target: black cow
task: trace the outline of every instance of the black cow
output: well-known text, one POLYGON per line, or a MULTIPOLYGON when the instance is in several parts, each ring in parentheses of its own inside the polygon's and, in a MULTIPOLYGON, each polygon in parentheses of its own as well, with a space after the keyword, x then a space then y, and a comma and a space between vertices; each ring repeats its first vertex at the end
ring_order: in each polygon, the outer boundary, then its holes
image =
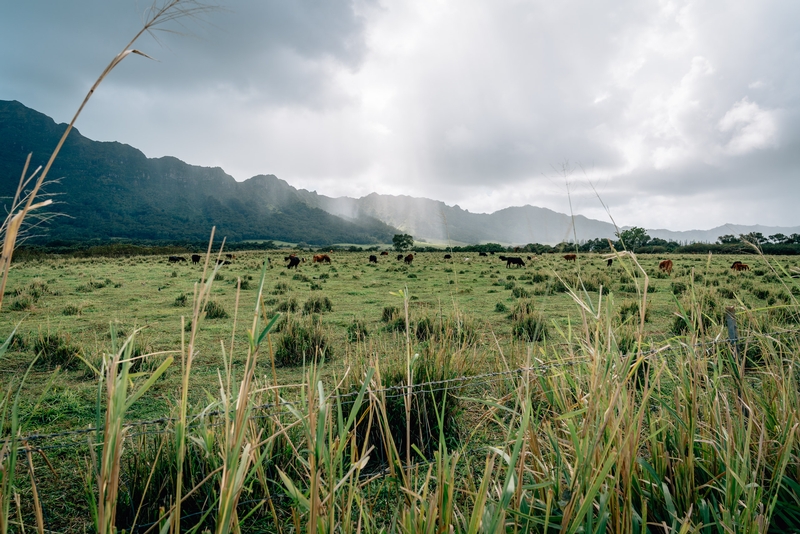
POLYGON ((525 265, 524 261, 519 257, 506 257, 507 267, 507 268, 513 265, 520 267, 524 267, 525 265))
POLYGON ((298 257, 294 256, 290 256, 289 259, 289 263, 287 266, 288 269, 295 268, 296 270, 301 261, 298 257))
POLYGON ((376 263, 377 265, 378 261, 377 256, 373 255, 370 255, 369 258, 369 262, 372 263, 376 263))
POLYGON ((201 258, 201 256, 197 254, 193 254, 191 257, 192 262, 193 264, 197 264, 200 262, 201 258))
POLYGON ((217 259, 216 262, 217 265, 230 265, 231 263, 231 262, 227 260, 217 259))
POLYGON ((506 261, 507 259, 507 257, 502 255, 499 255, 498 258, 502 261, 506 261))
POLYGON ((396 261, 399 261, 403 259, 403 255, 402 254, 398 254, 396 259, 398 260, 396 261))
POLYGON ((610 267, 613 263, 613 258, 609 258, 607 261, 607 267, 610 267))
POLYGON ((485 252, 479 252, 479 256, 487 257, 487 253, 485 252))
POLYGON ((383 251, 379 254, 383 256, 387 256, 389 255, 388 251, 383 251))
POLYGON ((490 254, 493 255, 496 253, 494 251, 490 251, 490 254))
POLYGON ((448 260, 452 258, 453 257, 449 254, 445 254, 444 257, 445 260, 448 260))
POLYGON ((183 262, 187 261, 185 257, 177 256, 169 256, 168 261, 172 263, 179 262, 183 261, 183 262))

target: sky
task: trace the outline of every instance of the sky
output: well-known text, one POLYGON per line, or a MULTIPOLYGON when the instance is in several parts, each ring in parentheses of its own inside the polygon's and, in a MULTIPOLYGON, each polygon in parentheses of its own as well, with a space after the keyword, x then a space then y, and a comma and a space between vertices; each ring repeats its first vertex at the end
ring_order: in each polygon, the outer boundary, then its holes
MULTIPOLYGON (((274 174, 294 186, 326 195, 360 197, 372 192, 433 198, 482 214, 525 203, 630 226, 676 230, 707 229, 727 223, 800 226, 800 3, 793 0, 715 0, 703 1, 635 0, 553 1, 494 0, 224 0, 190 17, 176 19, 139 39, 133 47, 154 59, 129 54, 104 81, 75 125, 89 139, 129 143, 151 157, 174 156, 194 165, 220 167, 239 181, 260 174, 274 174)), ((0 19, 0 99, 19 101, 62 122, 69 122, 94 80, 142 26, 151 4, 140 0, 7 1, 0 19)))

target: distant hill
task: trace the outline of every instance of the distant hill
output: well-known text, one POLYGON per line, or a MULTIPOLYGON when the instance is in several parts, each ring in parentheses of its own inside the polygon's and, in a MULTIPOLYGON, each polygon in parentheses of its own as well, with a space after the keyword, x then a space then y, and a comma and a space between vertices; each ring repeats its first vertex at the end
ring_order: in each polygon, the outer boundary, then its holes
MULTIPOLYGON (((303 197, 309 205, 321 208, 332 214, 357 221, 364 217, 378 219, 413 236, 418 240, 445 243, 449 242, 467 244, 483 242, 495 242, 503 244, 556 243, 574 240, 573 220, 570 216, 535 206, 509 207, 490 214, 471 213, 456 206, 448 206, 442 202, 423 198, 373 194, 357 199, 345 197, 333 198, 302 190, 303 197)), ((598 237, 614 237, 615 227, 611 224, 594 220, 578 215, 573 218, 578 241, 598 237)))
MULTIPOLYGON (((39 242, 125 239, 162 241, 205 240, 214 224, 220 235, 234 241, 267 239, 323 245, 338 243, 390 243, 395 233, 409 233, 419 242, 470 244, 492 242, 507 244, 539 243, 552 245, 573 239, 614 238, 614 225, 577 215, 573 217, 535 206, 509 207, 490 214, 478 214, 428 198, 371 194, 358 199, 346 197, 333 198, 294 187, 273 175, 260 175, 238 183, 221 169, 193 166, 172 157, 149 159, 141 151, 122 143, 91 141, 73 129, 49 176, 60 181, 49 185, 45 191, 56 196, 55 211, 64 215, 49 224, 39 242)), ((13 196, 26 155, 32 151, 34 167, 45 163, 67 125, 55 123, 52 119, 15 101, 0 101, 0 195, 13 196)), ((707 230, 686 231, 648 230, 649 236, 682 242, 715 242, 720 235, 760 232, 766 235, 800 233, 800 228, 729 225, 707 230)))
MULTIPOLYGON (((273 176, 257 176, 239 183, 221 169, 192 166, 172 157, 149 159, 137 149, 120 143, 91 141, 73 129, 49 174, 49 178, 60 180, 47 187, 46 192, 57 196, 54 210, 64 215, 48 225, 43 241, 125 238, 147 240, 206 240, 212 226, 217 225, 217 235, 233 240, 272 239, 321 245, 340 242, 369 244, 390 242, 397 230, 377 220, 365 217, 355 221, 347 221, 302 201, 294 188, 273 176)), ((13 196, 27 154, 33 152, 33 168, 46 162, 66 126, 15 101, 0 101, 0 195, 13 196)))

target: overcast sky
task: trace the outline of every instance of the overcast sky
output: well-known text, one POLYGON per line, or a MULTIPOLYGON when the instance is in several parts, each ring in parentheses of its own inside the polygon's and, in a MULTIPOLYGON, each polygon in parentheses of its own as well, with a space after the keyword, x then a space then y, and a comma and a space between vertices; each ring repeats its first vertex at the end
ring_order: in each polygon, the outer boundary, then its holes
MULTIPOLYGON (((362 196, 372 192, 430 197, 477 212, 490 212, 512 205, 530 204, 569 213, 571 199, 574 212, 607 221, 603 200, 617 224, 681 230, 712 227, 727 223, 796 226, 800 218, 800 2, 764 0, 659 1, 639 0, 546 1, 490 0, 225 0, 213 11, 136 42, 136 48, 158 60, 129 55, 101 86, 76 124, 82 134, 92 139, 128 143, 153 158, 170 154, 194 165, 219 166, 240 181, 258 174, 274 174, 293 185, 331 196, 362 196)), ((6 1, 0 19, 0 100, 17 100, 62 122, 68 122, 95 78, 140 27, 149 3, 139 0, 6 1)))

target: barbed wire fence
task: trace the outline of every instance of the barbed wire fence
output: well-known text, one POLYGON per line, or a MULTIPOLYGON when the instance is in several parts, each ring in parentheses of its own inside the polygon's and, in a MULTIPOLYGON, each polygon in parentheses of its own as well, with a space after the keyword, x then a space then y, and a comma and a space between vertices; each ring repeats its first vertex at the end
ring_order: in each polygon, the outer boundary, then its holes
MULTIPOLYGON (((540 361, 533 365, 471 375, 463 375, 445 379, 416 383, 411 386, 399 385, 370 389, 370 394, 383 399, 399 398, 409 394, 449 392, 457 395, 469 388, 488 387, 501 381, 514 380, 526 375, 540 376, 545 373, 591 363, 593 347, 570 345, 571 349, 578 348, 590 354, 564 360, 545 362, 540 361)), ((43 434, 36 433, 18 437, 17 441, 23 445, 18 450, 31 461, 31 453, 39 453, 43 455, 49 451, 72 449, 86 449, 102 445, 103 426, 90 427, 43 434), (98 434, 98 440, 82 439, 93 434, 98 434)), ((621 354, 622 359, 650 359, 673 352, 691 350, 701 348, 709 354, 717 345, 729 345, 734 353, 738 355, 739 347, 755 339, 773 338, 777 336, 800 335, 800 330, 787 329, 765 333, 753 333, 739 338, 735 328, 728 328, 728 337, 721 336, 692 344, 688 343, 666 343, 661 346, 638 352, 621 354)), ((125 440, 175 433, 171 424, 179 420, 175 417, 162 417, 145 420, 130 421, 124 425, 127 430, 125 440)), ((305 407, 300 402, 282 400, 278 402, 263 403, 254 406, 251 420, 289 415, 305 407)), ((207 410, 187 416, 187 430, 200 427, 211 428, 226 425, 225 410, 207 410)), ((243 500, 238 504, 261 506, 289 502, 290 497, 283 494, 271 494, 260 498, 243 500)), ((346 406, 355 402, 359 391, 350 391, 342 393, 334 393, 326 397, 325 401, 346 406)), ((388 476, 393 470, 384 466, 360 474, 361 481, 388 476)), ((427 468, 429 461, 420 461, 409 465, 394 467, 405 470, 427 468)), ((136 532, 144 532, 151 529, 162 520, 136 525, 136 532)), ((466 454, 477 452, 486 446, 469 446, 460 452, 466 454)), ((206 512, 193 512, 182 516, 181 521, 200 515, 206 512)), ((43 510, 46 522, 50 523, 48 510, 43 510)))
MULTIPOLYGON (((403 397, 408 394, 424 393, 428 394, 446 391, 456 393, 469 387, 487 386, 496 382, 528 373, 541 373, 591 362, 591 356, 583 356, 577 358, 552 362, 541 362, 530 366, 416 383, 409 386, 405 384, 371 389, 371 394, 387 399, 403 397)), ((36 433, 17 437, 17 441, 23 444, 19 449, 20 452, 29 451, 34 452, 90 446, 87 440, 73 440, 60 443, 46 444, 49 442, 100 433, 104 430, 102 425, 79 429, 73 429, 44 434, 36 433)), ((675 351, 708 347, 724 344, 735 346, 750 340, 789 334, 800 334, 800 330, 790 330, 786 329, 762 334, 752 334, 742 337, 717 338, 692 344, 681 343, 676 345, 669 344, 632 354, 622 354, 623 358, 634 357, 648 359, 654 356, 675 351)), ((283 400, 279 402, 262 403, 253 407, 254 414, 250 416, 252 420, 291 414, 290 407, 295 409, 301 407, 297 401, 283 400)), ((187 430, 205 425, 211 427, 225 425, 224 421, 208 423, 210 419, 227 414, 224 410, 210 410, 187 415, 187 430)), ((162 417, 146 420, 131 421, 124 424, 125 429, 144 428, 159 425, 168 425, 179 420, 175 417, 162 417)), ((337 393, 327 396, 326 401, 346 406, 354 402, 358 394, 358 390, 345 393, 337 393)), ((155 435, 173 432, 169 425, 163 428, 142 430, 138 432, 128 432, 125 439, 131 439, 144 435, 155 435)))

